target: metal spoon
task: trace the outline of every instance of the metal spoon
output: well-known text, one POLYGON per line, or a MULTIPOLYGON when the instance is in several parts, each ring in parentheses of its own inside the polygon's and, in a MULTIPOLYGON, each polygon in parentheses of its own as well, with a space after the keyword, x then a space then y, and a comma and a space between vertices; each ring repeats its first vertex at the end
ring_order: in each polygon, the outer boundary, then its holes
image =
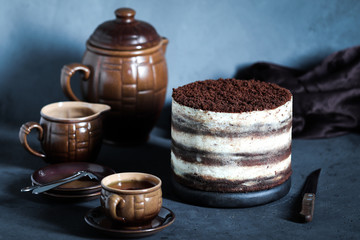
POLYGON ((38 194, 49 190, 64 184, 81 178, 85 176, 89 177, 90 179, 94 179, 98 181, 100 181, 100 179, 94 174, 90 172, 84 171, 79 171, 69 177, 54 181, 46 184, 40 185, 29 186, 21 189, 21 192, 27 192, 32 191, 33 194, 38 194))

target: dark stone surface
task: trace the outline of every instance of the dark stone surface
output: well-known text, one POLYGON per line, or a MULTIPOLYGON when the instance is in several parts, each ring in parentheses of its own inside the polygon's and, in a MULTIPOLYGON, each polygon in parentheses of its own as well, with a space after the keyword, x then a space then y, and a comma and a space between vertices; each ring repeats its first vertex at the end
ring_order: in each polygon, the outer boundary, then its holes
MULTIPOLYGON (((163 181, 164 206, 175 212, 176 219, 173 225, 148 239, 305 239, 360 239, 359 180, 360 136, 352 134, 334 138, 315 140, 293 140, 292 161, 293 172, 292 179, 292 185, 289 193, 281 199, 268 204, 249 208, 211 208, 192 205, 180 201, 174 192, 171 184, 170 157, 170 139, 163 137, 169 135, 160 128, 155 128, 148 143, 142 146, 130 148, 122 148, 104 144, 97 163, 111 167, 118 172, 129 171, 139 171, 152 173, 160 177, 163 181), (307 224, 299 222, 297 217, 299 194, 307 175, 317 168, 322 168, 315 205, 315 212, 313 221, 307 224)), ((42 160, 26 152, 20 144, 18 138, 18 129, 2 125, 0 129, 0 178, 1 182, 0 191, 0 239, 34 239, 38 238, 57 239, 104 239, 109 238, 93 229, 86 224, 83 218, 84 214, 90 209, 99 206, 99 199, 86 202, 62 202, 46 198, 41 195, 34 195, 20 192, 21 188, 30 184, 30 176, 33 171, 46 165, 42 160)), ((34 138, 28 141, 36 147, 37 141, 34 133, 34 138)))

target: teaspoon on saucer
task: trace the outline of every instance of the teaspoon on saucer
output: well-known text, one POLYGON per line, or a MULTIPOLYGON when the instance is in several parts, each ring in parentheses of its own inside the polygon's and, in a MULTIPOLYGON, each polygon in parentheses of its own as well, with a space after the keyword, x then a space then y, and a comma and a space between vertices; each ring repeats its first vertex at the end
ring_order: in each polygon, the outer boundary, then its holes
POLYGON ((46 184, 40 185, 29 186, 21 189, 21 192, 27 192, 32 191, 33 194, 38 194, 49 190, 72 181, 79 179, 85 176, 89 177, 90 179, 94 179, 98 181, 100 181, 100 179, 94 174, 90 172, 86 171, 79 171, 69 177, 64 178, 56 181, 51 182, 46 184))

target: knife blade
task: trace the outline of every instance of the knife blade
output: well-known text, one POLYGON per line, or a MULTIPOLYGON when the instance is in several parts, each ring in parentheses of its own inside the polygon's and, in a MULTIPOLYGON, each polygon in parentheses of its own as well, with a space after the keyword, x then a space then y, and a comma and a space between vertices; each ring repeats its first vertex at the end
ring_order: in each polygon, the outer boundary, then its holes
POLYGON ((302 199, 300 215, 302 216, 305 222, 309 222, 312 221, 314 213, 315 200, 317 188, 318 181, 321 169, 316 169, 318 170, 313 171, 307 178, 302 191, 302 199))

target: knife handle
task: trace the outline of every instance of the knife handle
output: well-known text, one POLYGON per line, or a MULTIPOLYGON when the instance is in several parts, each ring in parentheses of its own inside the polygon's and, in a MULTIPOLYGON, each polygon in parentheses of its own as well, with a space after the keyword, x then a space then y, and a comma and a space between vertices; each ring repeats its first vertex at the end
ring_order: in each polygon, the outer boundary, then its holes
POLYGON ((302 200, 302 208, 300 213, 304 218, 306 222, 308 222, 312 221, 313 216, 314 212, 315 196, 315 194, 313 193, 305 193, 302 200))

